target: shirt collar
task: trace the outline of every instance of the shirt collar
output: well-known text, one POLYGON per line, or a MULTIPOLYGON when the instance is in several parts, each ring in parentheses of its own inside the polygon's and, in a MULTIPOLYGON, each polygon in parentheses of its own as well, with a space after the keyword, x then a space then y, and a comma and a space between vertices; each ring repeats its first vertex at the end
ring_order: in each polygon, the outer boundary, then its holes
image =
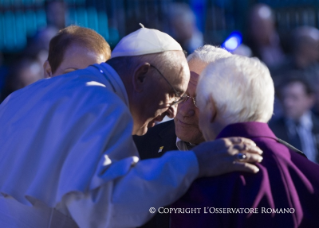
POLYGON ((194 147, 197 145, 195 145, 181 140, 180 138, 176 137, 176 144, 177 148, 181 151, 185 151, 190 150, 194 147))
POLYGON ((312 123, 311 114, 309 111, 307 112, 301 116, 300 121, 300 125, 307 129, 312 129, 312 123))
MULTIPOLYGON (((311 130, 313 126, 311 112, 309 111, 305 113, 300 117, 299 122, 299 126, 300 126, 306 129, 311 130)), ((291 128, 291 127, 295 127, 295 121, 294 121, 290 118, 286 118, 285 121, 286 121, 286 125, 291 128)))

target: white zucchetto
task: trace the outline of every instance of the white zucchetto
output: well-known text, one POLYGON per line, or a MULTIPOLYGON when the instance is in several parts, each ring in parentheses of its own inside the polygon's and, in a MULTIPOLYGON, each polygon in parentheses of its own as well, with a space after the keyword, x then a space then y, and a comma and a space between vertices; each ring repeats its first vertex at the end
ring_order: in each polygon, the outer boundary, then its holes
POLYGON ((180 44, 170 36, 167 34, 155 29, 151 29, 145 28, 140 24, 143 27, 136 31, 122 38, 116 46, 111 54, 111 58, 126 56, 136 56, 150 54, 158 53, 166 51, 182 51, 180 44))

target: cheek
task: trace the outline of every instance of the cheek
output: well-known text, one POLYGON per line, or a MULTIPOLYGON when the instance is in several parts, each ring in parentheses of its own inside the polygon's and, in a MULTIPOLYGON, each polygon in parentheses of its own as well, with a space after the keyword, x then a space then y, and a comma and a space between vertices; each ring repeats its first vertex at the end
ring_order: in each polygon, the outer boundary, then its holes
POLYGON ((199 127, 202 132, 206 131, 205 130, 205 126, 207 126, 207 123, 208 125, 206 118, 205 120, 205 115, 200 112, 199 113, 199 118, 198 123, 199 121, 199 127))

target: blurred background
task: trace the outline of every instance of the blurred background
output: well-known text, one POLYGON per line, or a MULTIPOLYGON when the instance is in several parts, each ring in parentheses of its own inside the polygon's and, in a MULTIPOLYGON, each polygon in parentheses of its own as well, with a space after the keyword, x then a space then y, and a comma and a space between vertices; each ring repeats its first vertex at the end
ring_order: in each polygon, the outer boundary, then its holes
POLYGON ((155 28, 168 33, 176 39, 188 53, 205 44, 211 44, 221 46, 234 54, 259 57, 269 68, 276 87, 276 98, 274 116, 272 121, 277 127, 280 123, 275 122, 293 119, 294 125, 285 124, 287 134, 293 134, 293 129, 297 129, 305 120, 305 115, 311 113, 312 121, 311 127, 305 124, 314 139, 314 146, 319 148, 319 117, 319 64, 319 0, 63 0, 0 0, 0 102, 10 93, 44 77, 43 70, 43 63, 47 59, 49 40, 61 29, 71 24, 87 27, 93 29, 103 36, 109 44, 113 48, 122 37, 139 28, 139 22, 150 28, 155 28), (290 80, 292 78, 303 79, 298 81, 290 80))
MULTIPOLYGON (((139 28, 139 22, 147 27, 154 28, 167 32, 180 42, 184 49, 189 53, 205 43, 217 45, 222 45, 229 50, 239 54, 257 56, 271 68, 276 68, 283 63, 286 56, 292 54, 295 40, 293 32, 295 28, 302 26, 310 26, 315 28, 319 26, 319 0, 196 0, 55 0, 51 1, 39 0, 0 0, 0 65, 10 66, 12 62, 29 57, 38 59, 41 63, 45 60, 49 42, 59 29, 72 24, 87 27, 93 29, 102 35, 113 48, 120 38, 139 28), (266 5, 257 5, 261 3, 266 5)), ((2 82, 5 73, 1 70, 2 82)))

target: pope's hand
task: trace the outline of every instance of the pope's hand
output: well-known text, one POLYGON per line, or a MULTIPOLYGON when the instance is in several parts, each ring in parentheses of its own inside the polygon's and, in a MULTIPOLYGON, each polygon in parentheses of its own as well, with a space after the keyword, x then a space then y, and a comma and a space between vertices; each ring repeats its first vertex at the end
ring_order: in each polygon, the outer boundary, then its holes
POLYGON ((262 162, 262 152, 256 145, 252 140, 246 138, 236 137, 233 138, 228 138, 220 139, 213 141, 209 142, 205 142, 197 146, 192 149, 196 154, 199 165, 199 177, 210 176, 214 176, 223 174, 235 171, 242 171, 254 173, 257 173, 259 170, 256 165, 250 163, 262 162))

